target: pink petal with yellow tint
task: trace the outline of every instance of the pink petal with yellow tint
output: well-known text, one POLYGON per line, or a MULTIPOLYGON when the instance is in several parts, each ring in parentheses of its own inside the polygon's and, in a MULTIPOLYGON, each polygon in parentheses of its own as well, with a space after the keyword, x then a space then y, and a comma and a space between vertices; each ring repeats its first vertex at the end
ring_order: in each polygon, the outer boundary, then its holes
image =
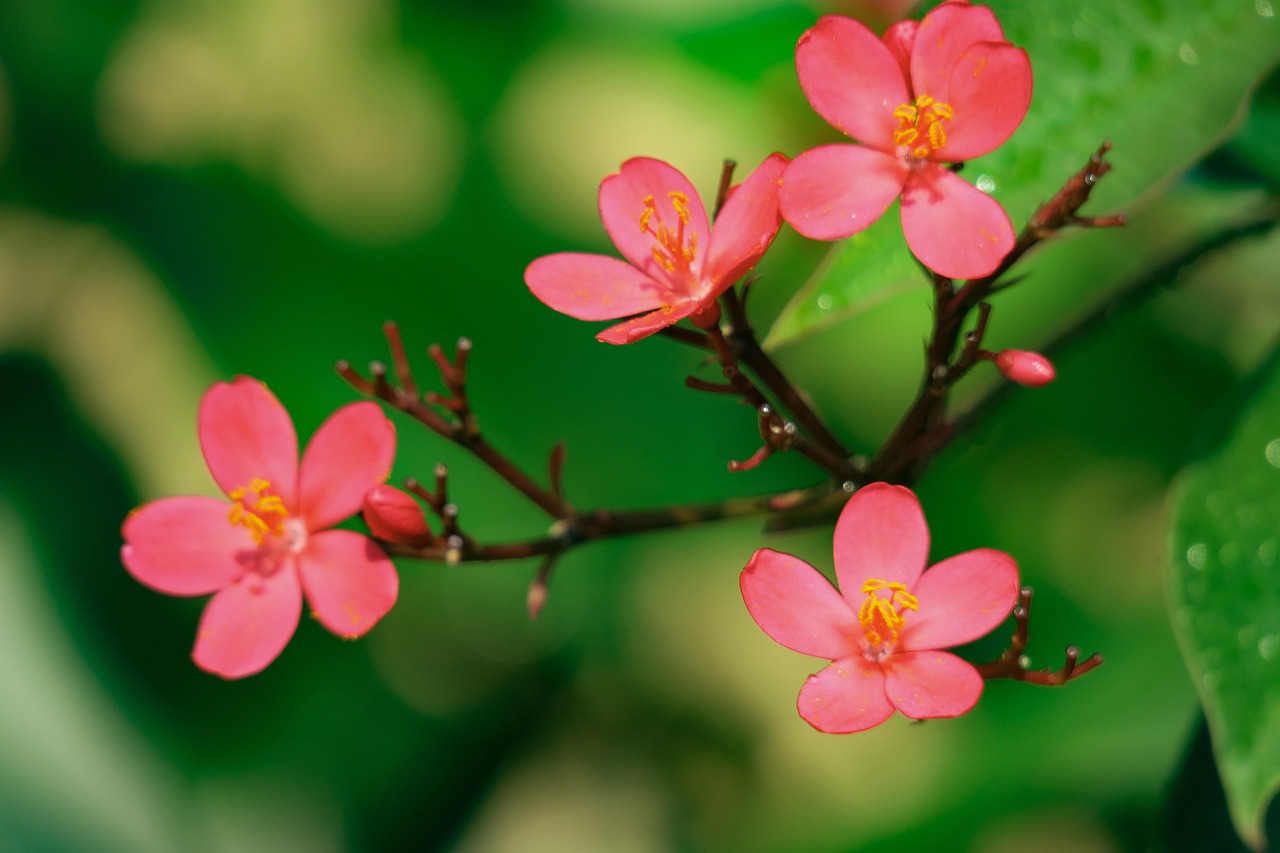
POLYGON ((952 109, 952 117, 945 125, 946 143, 932 155, 932 159, 950 162, 960 162, 989 153, 1008 139, 1025 117, 1032 96, 1032 75, 1029 57, 1024 50, 1002 43, 980 43, 972 46, 955 66, 946 100, 952 109))
POLYGON ((302 594, 293 559, 286 557, 277 572, 267 577, 252 572, 218 592, 206 605, 197 630, 193 659, 200 668, 227 679, 241 678, 261 671, 278 656, 294 633, 301 615, 302 594))
POLYGON ((640 270, 661 281, 666 281, 668 272, 653 259, 654 236, 641 229, 640 224, 646 209, 645 199, 651 199, 655 210, 648 220, 649 229, 656 232, 660 223, 675 233, 680 227, 678 212, 673 202, 672 193, 683 195, 690 220, 684 227, 685 236, 695 233, 699 257, 704 252, 710 233, 706 211, 695 189, 683 174, 665 162, 651 158, 637 157, 623 163, 619 173, 608 176, 602 181, 599 192, 599 207, 604 228, 622 255, 640 270))
POLYGON ((661 284, 625 261, 601 255, 565 252, 542 257, 529 264, 525 273, 525 282, 539 300, 555 310, 581 320, 610 320, 652 310, 677 297, 665 284, 661 284))
POLYGON ((783 171, 789 161, 784 155, 776 153, 766 158, 732 193, 716 218, 701 273, 702 280, 712 284, 710 297, 714 298, 743 276, 756 264, 775 238, 782 221, 778 204, 779 187, 783 171))
POLYGON ((295 508, 298 450, 296 433, 288 412, 261 381, 241 375, 229 383, 216 383, 202 396, 198 418, 198 433, 202 451, 211 473, 223 492, 248 487, 255 478, 268 481, 274 494, 291 510, 295 508))
POLYGON ((800 716, 816 729, 827 733, 840 734, 866 730, 884 722, 893 712, 893 706, 886 697, 884 673, 879 666, 858 655, 836 661, 808 679, 800 691, 797 706, 800 716))
POLYGON ((189 596, 209 594, 223 588, 243 571, 248 557, 257 547, 248 529, 229 522, 230 503, 213 498, 192 496, 166 498, 150 502, 128 516, 121 529, 125 542, 121 550, 122 561, 129 572, 144 585, 168 595, 189 596))
POLYGON ((969 642, 990 633, 1009 615, 1018 600, 1019 582, 1017 565, 1009 554, 991 549, 977 549, 948 558, 925 571, 913 590, 919 605, 918 611, 906 614, 906 625, 901 634, 900 647, 907 650, 947 648, 969 642))
POLYGON ((967 712, 975 706, 982 693, 983 680, 974 667, 951 653, 939 651, 918 651, 893 655, 882 662, 885 675, 885 692, 895 708, 912 719, 956 717, 967 712))
POLYGON ((699 310, 700 302, 698 298, 690 298, 635 318, 630 319, 605 330, 596 336, 599 341, 614 344, 626 344, 646 337, 672 325, 699 310))
POLYGON ((892 113, 898 106, 910 101, 908 86, 898 62, 883 42, 862 23, 840 16, 824 16, 800 38, 796 50, 796 70, 800 85, 814 110, 840 131, 865 144, 884 151, 893 151, 895 147, 893 136, 898 124, 892 113))
POLYGON ((918 27, 912 48, 910 78, 913 91, 916 96, 926 95, 946 104, 953 70, 964 54, 977 42, 1004 42, 1004 37, 996 16, 986 7, 953 2, 942 4, 925 16, 918 27))
POLYGON ((343 637, 360 637, 376 624, 395 604, 398 594, 398 577, 393 564, 381 547, 368 537, 347 530, 329 530, 310 536, 304 552, 298 557, 299 571, 308 602, 317 619, 332 632, 343 637))
POLYGON ((764 632, 778 643, 797 652, 831 660, 841 659, 855 653, 859 648, 854 638, 862 635, 856 616, 840 594, 824 576, 809 564, 791 555, 761 548, 755 552, 740 576, 740 588, 749 613, 764 632))
POLYGON ((905 237, 911 251, 928 268, 942 275, 955 279, 977 278, 991 273, 1014 245, 1015 237, 1011 223, 998 202, 948 170, 934 163, 924 163, 909 177, 902 196, 901 217, 905 237))
POLYGON ((834 539, 834 558, 839 587, 850 607, 856 612, 867 598, 861 587, 869 579, 903 583, 909 591, 914 587, 927 561, 929 549, 929 531, 920 505, 915 495, 908 488, 882 483, 874 483, 859 489, 848 501, 837 521, 834 539))
POLYGON ((847 237, 868 227, 880 217, 902 190, 908 174, 906 167, 896 158, 870 148, 846 144, 833 144, 812 149, 801 154, 787 166, 783 174, 780 196, 780 210, 787 222, 799 233, 812 239, 831 240, 847 237))
POLYGON ((310 440, 303 457, 299 478, 298 507, 310 531, 323 529, 354 515, 362 505, 365 493, 372 487, 385 481, 390 472, 395 452, 396 439, 394 425, 383 413, 379 405, 369 400, 342 406, 322 423, 310 440))

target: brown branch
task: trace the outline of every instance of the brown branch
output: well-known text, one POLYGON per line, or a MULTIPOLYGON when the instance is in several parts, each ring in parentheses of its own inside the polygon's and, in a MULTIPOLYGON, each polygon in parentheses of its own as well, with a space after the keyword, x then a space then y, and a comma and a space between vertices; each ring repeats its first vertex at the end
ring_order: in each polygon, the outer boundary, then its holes
POLYGON ((1016 628, 1009 647, 998 659, 974 666, 984 679, 1006 678, 1044 686, 1061 686, 1101 665, 1103 659, 1100 654, 1093 654, 1082 662, 1079 661, 1080 649, 1073 645, 1065 649, 1065 664, 1056 670, 1051 668, 1033 670, 1027 668, 1028 660, 1024 655, 1029 636, 1030 609, 1033 592, 1030 587, 1023 587, 1020 591, 1018 604, 1014 609, 1016 628))
POLYGON ((930 272, 935 294, 934 325, 926 352, 924 375, 919 393, 871 464, 868 478, 910 485, 920 476, 929 460, 955 433, 946 421, 947 392, 972 366, 991 307, 984 308, 976 326, 964 339, 963 349, 957 352, 969 313, 980 305, 994 290, 1011 286, 1017 279, 1001 284, 1001 277, 1032 247, 1067 226, 1112 227, 1124 224, 1123 216, 1079 217, 1078 210, 1088 199, 1096 183, 1111 168, 1104 158, 1111 145, 1105 141, 1078 172, 1069 178, 1060 191, 1034 212, 1010 251, 990 275, 968 281, 958 289, 952 279, 930 272))
POLYGON ((515 542, 487 544, 460 538, 423 547, 388 542, 388 551, 394 555, 448 563, 502 561, 561 554, 578 545, 597 540, 697 525, 709 522, 767 515, 782 517, 795 513, 803 513, 805 508, 840 489, 827 482, 810 487, 773 494, 635 510, 599 509, 573 513, 557 521, 546 536, 515 542))
POLYGON ((466 393, 466 367, 472 343, 464 338, 459 340, 454 360, 450 361, 437 344, 427 350, 440 372, 447 394, 428 392, 425 397, 419 395, 411 366, 407 360, 396 323, 387 322, 383 328, 391 350, 397 376, 402 384, 397 387, 386 380, 386 367, 376 362, 370 367, 372 379, 363 378, 347 361, 339 361, 335 368, 339 375, 360 393, 379 399, 415 419, 446 439, 469 451, 517 490, 553 518, 561 518, 570 512, 568 504, 551 489, 543 488, 485 440, 472 411, 466 393), (443 408, 449 417, 440 413, 436 408, 443 408))

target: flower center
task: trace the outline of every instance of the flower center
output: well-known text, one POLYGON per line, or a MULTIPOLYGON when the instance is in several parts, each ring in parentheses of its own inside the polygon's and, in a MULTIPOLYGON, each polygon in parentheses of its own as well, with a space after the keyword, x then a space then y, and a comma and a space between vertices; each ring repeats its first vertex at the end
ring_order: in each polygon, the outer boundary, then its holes
POLYGON ((903 610, 918 611, 918 602, 915 596, 908 592, 905 584, 873 578, 864 583, 862 590, 866 597, 859 610, 858 617, 866 639, 865 655, 870 660, 879 661, 891 654, 896 647, 901 629, 905 621, 903 610))
POLYGON ((286 522, 289 518, 289 514, 279 496, 268 493, 271 488, 271 482, 255 477, 248 486, 234 489, 227 496, 233 501, 227 517, 232 525, 241 525, 248 528, 257 544, 262 545, 268 536, 279 537, 286 535, 286 522))
POLYGON ((691 220, 688 195, 678 191, 669 191, 667 195, 678 220, 673 230, 666 225, 653 195, 647 196, 643 199, 644 208, 639 219, 640 229, 653 237, 652 255, 656 263, 669 272, 689 274, 697 249, 697 233, 691 230, 686 233, 686 227, 691 220))
POLYGON ((912 104, 903 103, 892 113, 900 124, 894 135, 896 145, 909 148, 909 155, 918 159, 923 159, 947 143, 944 124, 952 118, 952 110, 949 105, 938 102, 926 95, 920 95, 912 104))

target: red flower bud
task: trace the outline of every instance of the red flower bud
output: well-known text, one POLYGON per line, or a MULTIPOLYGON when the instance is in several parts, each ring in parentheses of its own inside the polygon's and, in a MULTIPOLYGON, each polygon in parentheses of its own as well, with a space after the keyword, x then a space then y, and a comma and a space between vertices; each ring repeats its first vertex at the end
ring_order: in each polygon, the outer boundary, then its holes
POLYGON ((412 496, 392 486, 384 484, 370 489, 365 496, 363 506, 363 517, 372 535, 385 541, 421 547, 430 543, 434 538, 427 524, 425 514, 421 506, 412 496))
POLYGON ((1006 349, 997 354, 994 359, 995 366, 1009 380, 1028 387, 1040 387, 1054 380, 1056 374, 1052 363, 1042 355, 1034 352, 1006 349))

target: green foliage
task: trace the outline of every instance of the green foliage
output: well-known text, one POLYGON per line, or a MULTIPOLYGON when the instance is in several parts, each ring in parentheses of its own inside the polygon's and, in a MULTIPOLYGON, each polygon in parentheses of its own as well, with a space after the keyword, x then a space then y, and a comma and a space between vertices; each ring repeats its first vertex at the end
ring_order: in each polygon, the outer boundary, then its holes
MULTIPOLYGON (((1140 3, 1077 4, 1040 0, 1033 2, 992 2, 1010 41, 1028 50, 1035 74, 1035 92, 1026 120, 1005 147, 966 165, 963 174, 972 181, 987 177, 1016 228, 1078 168, 1104 139, 1112 141, 1114 170, 1102 181, 1084 213, 1106 213, 1130 209, 1145 196, 1167 184, 1222 138, 1260 77, 1280 59, 1280 22, 1262 15, 1255 4, 1150 0, 1140 3)), ((769 346, 783 345, 848 316, 858 314, 905 291, 924 286, 917 264, 906 250, 895 207, 865 232, 834 245, 825 261, 785 308, 769 335, 769 346)), ((1039 278, 1064 265, 1073 270, 1078 254, 1036 253, 1017 270, 1039 278)), ((1122 282, 1120 274, 1103 272, 1091 275, 1086 286, 1091 294, 1105 294, 1122 282)))
POLYGON ((1224 441, 1184 473, 1175 493, 1170 555, 1172 617, 1190 670, 1205 709, 1232 818, 1241 835, 1256 849, 1263 845, 1261 822, 1267 803, 1280 784, 1280 563, 1277 559, 1280 518, 1280 360, 1273 358, 1256 390, 1227 429, 1224 441))

